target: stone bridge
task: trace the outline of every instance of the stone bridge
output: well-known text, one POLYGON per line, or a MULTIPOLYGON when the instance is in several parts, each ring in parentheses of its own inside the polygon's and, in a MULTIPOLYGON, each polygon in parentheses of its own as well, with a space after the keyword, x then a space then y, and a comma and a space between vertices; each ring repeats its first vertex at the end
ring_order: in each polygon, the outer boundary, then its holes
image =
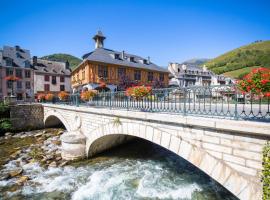
POLYGON ((262 186, 260 179, 262 167, 262 150, 265 143, 270 137, 270 123, 264 123, 245 121, 239 121, 178 115, 174 114, 144 112, 121 110, 112 110, 104 108, 84 107, 67 106, 63 105, 43 104, 44 108, 44 122, 47 127, 55 125, 61 122, 69 132, 63 135, 62 142, 63 156, 68 159, 74 159, 85 156, 90 157, 96 154, 125 142, 135 137, 141 138, 152 142, 165 148, 178 155, 197 167, 226 188, 241 200, 258 200, 262 198, 262 186))

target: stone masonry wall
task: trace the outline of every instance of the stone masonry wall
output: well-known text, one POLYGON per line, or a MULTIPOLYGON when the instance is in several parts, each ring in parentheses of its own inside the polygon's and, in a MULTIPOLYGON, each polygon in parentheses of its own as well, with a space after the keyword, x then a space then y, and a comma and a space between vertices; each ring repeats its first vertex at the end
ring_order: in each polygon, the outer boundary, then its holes
POLYGON ((44 110, 42 105, 36 104, 28 104, 30 105, 24 104, 26 105, 15 105, 11 106, 10 111, 10 119, 14 128, 14 129, 21 130, 32 129, 36 129, 43 128, 44 126, 44 121, 43 123, 44 115, 44 110))

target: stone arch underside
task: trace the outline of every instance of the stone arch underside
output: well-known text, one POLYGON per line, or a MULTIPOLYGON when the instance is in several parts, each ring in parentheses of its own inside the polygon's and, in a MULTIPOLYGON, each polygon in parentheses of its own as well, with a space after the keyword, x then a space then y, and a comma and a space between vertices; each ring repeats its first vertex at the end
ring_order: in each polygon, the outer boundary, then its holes
POLYGON ((69 124, 65 118, 58 112, 53 110, 51 110, 47 112, 44 117, 44 126, 47 127, 51 127, 56 126, 62 123, 68 132, 69 131, 71 130, 69 124))
POLYGON ((109 123, 101 126, 89 133, 84 133, 87 139, 86 142, 86 153, 89 158, 97 153, 98 153, 118 145, 135 137, 141 138, 150 141, 167 149, 178 155, 197 167, 219 183, 240 199, 253 199, 249 197, 254 197, 256 200, 260 192, 258 189, 257 183, 250 181, 250 177, 241 174, 235 170, 223 161, 210 154, 204 149, 193 144, 189 141, 171 134, 152 126, 146 125, 140 122, 123 122, 117 125, 113 123, 109 123))

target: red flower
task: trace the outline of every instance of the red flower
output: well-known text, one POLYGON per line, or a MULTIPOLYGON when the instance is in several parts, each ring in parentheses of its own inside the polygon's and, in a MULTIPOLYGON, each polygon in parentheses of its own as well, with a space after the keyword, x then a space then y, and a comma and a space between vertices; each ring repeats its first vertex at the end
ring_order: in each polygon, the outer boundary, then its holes
POLYGON ((15 76, 11 75, 6 77, 5 76, 5 80, 12 81, 17 81, 21 79, 15 76))
POLYGON ((261 81, 261 82, 263 85, 269 82, 269 80, 264 79, 262 80, 261 81))
POLYGON ((270 92, 267 92, 263 95, 266 97, 270 97, 270 92))

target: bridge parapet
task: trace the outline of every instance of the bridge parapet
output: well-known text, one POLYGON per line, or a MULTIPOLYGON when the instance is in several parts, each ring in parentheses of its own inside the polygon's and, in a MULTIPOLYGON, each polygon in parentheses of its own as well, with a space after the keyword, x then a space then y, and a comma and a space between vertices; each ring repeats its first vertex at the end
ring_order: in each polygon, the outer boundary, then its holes
POLYGON ((262 166, 262 149, 267 140, 270 138, 270 124, 268 123, 245 121, 238 121, 177 115, 178 114, 142 112, 122 110, 113 110, 102 108, 84 107, 44 104, 45 124, 48 117, 54 114, 65 124, 68 131, 78 130, 86 137, 85 154, 89 156, 116 145, 128 140, 127 136, 139 137, 148 140, 161 146, 177 154, 199 168, 221 184, 241 199, 260 199, 261 195, 261 188, 260 177, 262 166))

